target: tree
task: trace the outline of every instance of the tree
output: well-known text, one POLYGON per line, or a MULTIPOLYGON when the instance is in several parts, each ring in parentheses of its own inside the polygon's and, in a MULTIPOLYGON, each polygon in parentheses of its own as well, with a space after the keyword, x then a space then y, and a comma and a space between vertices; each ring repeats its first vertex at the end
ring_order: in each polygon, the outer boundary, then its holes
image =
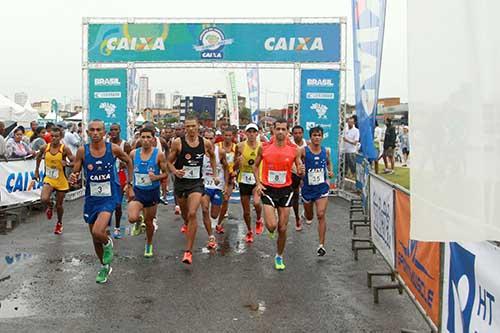
POLYGON ((249 123, 251 120, 251 116, 250 109, 246 107, 245 107, 241 109, 240 109, 239 113, 240 123, 249 123))

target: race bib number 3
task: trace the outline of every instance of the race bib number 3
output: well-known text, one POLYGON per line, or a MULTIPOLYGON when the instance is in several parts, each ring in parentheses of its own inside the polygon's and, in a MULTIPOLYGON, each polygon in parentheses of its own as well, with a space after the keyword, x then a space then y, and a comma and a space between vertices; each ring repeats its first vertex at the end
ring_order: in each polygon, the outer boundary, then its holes
POLYGON ((324 183, 325 181, 324 171, 322 170, 315 170, 317 171, 312 171, 308 172, 308 181, 309 185, 318 185, 324 183))
POLYGON ((282 185, 286 183, 286 171, 277 171, 269 170, 268 175, 268 179, 270 184, 273 184, 282 185))
POLYGON ((185 166, 183 170, 185 171, 183 178, 188 179, 200 179, 200 167, 198 166, 185 166))
POLYGON ((136 173, 135 176, 135 184, 138 186, 147 186, 152 185, 152 182, 149 176, 149 174, 142 174, 136 173))
POLYGON ((245 184, 252 185, 254 185, 256 182, 255 177, 253 173, 249 173, 245 172, 242 174, 241 182, 245 184))
POLYGON ((111 183, 109 182, 90 182, 90 192, 91 196, 98 197, 110 197, 111 195, 111 183))
POLYGON ((49 178, 53 179, 57 179, 59 176, 59 170, 56 168, 46 168, 46 176, 49 178))

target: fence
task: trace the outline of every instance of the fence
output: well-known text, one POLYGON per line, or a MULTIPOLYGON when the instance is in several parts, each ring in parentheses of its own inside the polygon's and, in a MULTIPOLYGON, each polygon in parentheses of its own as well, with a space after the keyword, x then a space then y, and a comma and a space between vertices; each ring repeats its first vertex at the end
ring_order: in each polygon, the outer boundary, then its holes
POLYGON ((358 161, 357 188, 368 193, 366 205, 362 205, 362 214, 366 217, 365 224, 370 227, 369 246, 360 249, 377 249, 391 269, 388 273, 368 273, 370 287, 372 275, 390 275, 397 284, 374 287, 375 302, 378 302, 378 289, 406 289, 406 291, 426 320, 433 331, 454 332, 500 332, 500 312, 496 305, 496 301, 500 295, 499 263, 500 259, 500 247, 490 242, 467 243, 457 242, 444 243, 440 242, 423 242, 410 239, 411 211, 410 193, 405 189, 370 172, 366 178, 367 161, 358 161))

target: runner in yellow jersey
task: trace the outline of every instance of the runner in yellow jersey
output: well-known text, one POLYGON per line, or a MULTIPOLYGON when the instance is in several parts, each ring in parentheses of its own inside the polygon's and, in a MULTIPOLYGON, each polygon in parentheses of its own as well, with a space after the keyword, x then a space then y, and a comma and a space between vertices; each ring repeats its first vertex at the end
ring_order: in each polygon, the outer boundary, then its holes
POLYGON ((64 167, 68 158, 72 162, 74 158, 69 148, 61 143, 62 131, 57 127, 52 128, 52 140, 49 144, 42 146, 37 156, 35 172, 35 179, 40 180, 39 166, 43 157, 45 161, 44 183, 41 194, 41 201, 47 206, 46 211, 46 217, 50 220, 53 214, 53 205, 50 198, 53 191, 56 191, 56 202, 57 222, 54 230, 54 234, 62 235, 63 227, 62 217, 64 212, 63 205, 66 192, 69 190, 69 184, 64 172, 64 167))
POLYGON ((220 234, 224 232, 223 228, 222 223, 227 213, 229 200, 234 188, 234 184, 236 175, 234 168, 236 145, 235 141, 236 131, 233 127, 228 127, 223 133, 224 140, 218 143, 219 149, 223 149, 226 153, 226 158, 228 166, 229 175, 229 179, 226 188, 228 192, 228 195, 224 196, 224 200, 220 211, 218 223, 216 227, 216 232, 220 234))

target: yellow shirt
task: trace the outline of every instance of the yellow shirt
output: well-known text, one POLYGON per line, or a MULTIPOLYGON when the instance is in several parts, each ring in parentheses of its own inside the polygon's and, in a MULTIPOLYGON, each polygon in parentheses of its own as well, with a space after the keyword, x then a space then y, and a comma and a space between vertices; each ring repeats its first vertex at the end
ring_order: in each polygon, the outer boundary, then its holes
POLYGON ((242 162, 239 167, 238 182, 251 185, 255 184, 255 178, 253 174, 253 167, 255 160, 257 156, 257 152, 262 143, 257 142, 255 149, 251 148, 246 141, 243 144, 243 150, 241 154, 242 156, 242 162))
POLYGON ((62 163, 63 157, 64 145, 61 144, 59 149, 56 154, 52 154, 50 150, 50 144, 48 144, 45 151, 45 172, 44 183, 45 183, 51 186, 56 190, 61 191, 65 191, 69 190, 69 185, 64 172, 64 168, 62 163))
MULTIPOLYGON (((235 154, 236 148, 236 144, 234 143, 232 143, 230 151, 226 151, 226 157, 228 165, 228 169, 229 173, 232 173, 234 170, 235 154)), ((224 146, 224 142, 219 142, 218 145, 219 145, 219 149, 223 149, 225 150, 224 146)))

